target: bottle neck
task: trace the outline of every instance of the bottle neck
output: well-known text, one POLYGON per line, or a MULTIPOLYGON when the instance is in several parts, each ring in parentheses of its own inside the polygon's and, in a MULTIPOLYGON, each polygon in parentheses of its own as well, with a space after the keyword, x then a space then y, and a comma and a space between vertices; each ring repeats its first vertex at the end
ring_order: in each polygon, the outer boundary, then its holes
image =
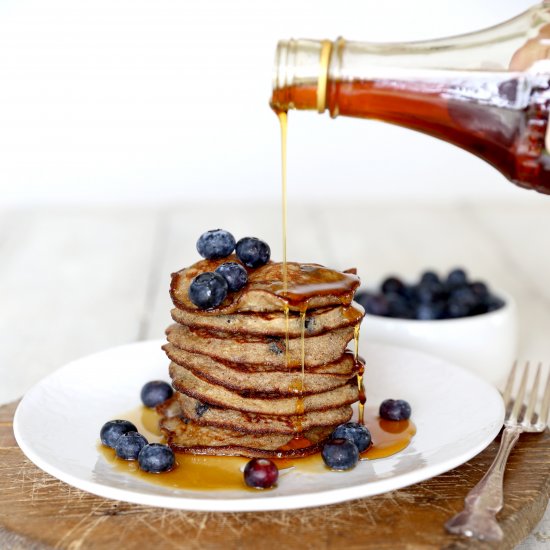
POLYGON ((341 38, 333 42, 325 40, 288 40, 279 42, 276 53, 271 104, 275 110, 285 111, 292 109, 325 111, 328 107, 332 116, 342 114, 336 102, 330 100, 331 84, 354 81, 373 82, 415 83, 429 91, 441 87, 459 89, 470 79, 472 83, 485 82, 481 88, 465 90, 463 99, 482 102, 490 101, 508 108, 526 108, 528 94, 518 89, 514 99, 502 97, 498 90, 501 84, 529 73, 530 80, 537 79, 537 85, 550 74, 550 57, 548 45, 550 38, 550 1, 546 1, 510 20, 485 30, 444 39, 406 43, 390 43, 382 44, 347 41, 341 38))

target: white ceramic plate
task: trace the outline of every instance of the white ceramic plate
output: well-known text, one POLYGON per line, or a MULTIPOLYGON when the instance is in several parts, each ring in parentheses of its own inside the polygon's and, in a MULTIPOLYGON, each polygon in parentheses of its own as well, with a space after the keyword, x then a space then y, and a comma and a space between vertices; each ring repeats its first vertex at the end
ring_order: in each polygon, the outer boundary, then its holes
POLYGON ((504 412, 501 397, 492 386, 466 371, 443 360, 416 351, 379 344, 361 345, 361 354, 368 361, 365 379, 369 404, 378 405, 384 398, 403 398, 410 402, 418 431, 408 448, 394 456, 378 460, 361 462, 353 471, 310 473, 291 470, 280 479, 278 487, 269 491, 203 491, 177 490, 150 483, 114 469, 97 450, 99 431, 103 423, 139 405, 139 393, 143 384, 152 379, 167 379, 167 360, 160 348, 161 341, 148 341, 115 348, 69 363, 40 382, 25 395, 15 414, 14 431, 18 444, 29 459, 46 472, 73 486, 104 497, 149 505, 189 510, 248 511, 287 509, 315 506, 374 495, 411 485, 454 468, 476 455, 492 441, 502 425, 504 412))

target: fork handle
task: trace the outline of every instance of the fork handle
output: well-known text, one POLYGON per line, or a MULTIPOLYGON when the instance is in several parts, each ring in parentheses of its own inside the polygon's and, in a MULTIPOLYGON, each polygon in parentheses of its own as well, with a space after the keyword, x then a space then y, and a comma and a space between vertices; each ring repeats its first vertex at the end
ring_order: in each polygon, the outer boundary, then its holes
POLYGON ((496 520, 496 515, 503 507, 503 478, 506 465, 510 452, 514 446, 523 430, 520 426, 505 427, 502 434, 500 446, 497 454, 493 462, 484 476, 465 498, 465 506, 464 510, 446 522, 445 527, 450 533, 462 535, 479 539, 497 541, 502 539, 503 533, 496 520))

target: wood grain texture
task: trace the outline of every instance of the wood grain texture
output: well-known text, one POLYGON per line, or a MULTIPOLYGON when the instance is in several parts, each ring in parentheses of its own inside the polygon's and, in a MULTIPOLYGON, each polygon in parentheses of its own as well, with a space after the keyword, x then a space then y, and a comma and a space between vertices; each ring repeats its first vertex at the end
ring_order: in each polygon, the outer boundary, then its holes
POLYGON ((478 549, 512 550, 532 529, 543 515, 550 495, 550 432, 540 435, 524 434, 511 454, 505 480, 505 507, 498 517, 506 537, 500 544, 481 543, 448 535, 443 528, 444 521, 460 509, 467 492, 482 476, 494 458, 498 443, 494 442, 482 453, 462 466, 428 481, 382 495, 319 508, 274 512, 242 513, 210 513, 167 510, 104 499, 68 486, 38 469, 24 457, 13 439, 11 421, 15 408, 15 403, 0 408, 0 548, 108 549, 122 547, 128 550, 146 548, 229 549, 278 549, 282 548, 349 549, 444 549, 449 550, 478 549))

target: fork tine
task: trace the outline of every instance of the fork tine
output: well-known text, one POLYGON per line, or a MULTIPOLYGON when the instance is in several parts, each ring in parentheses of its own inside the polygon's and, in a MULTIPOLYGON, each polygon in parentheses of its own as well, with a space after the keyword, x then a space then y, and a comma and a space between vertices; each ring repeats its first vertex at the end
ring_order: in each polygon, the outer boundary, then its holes
POLYGON ((503 399, 506 411, 509 407, 509 402, 514 383, 515 377, 518 361, 516 360, 513 365, 508 377, 503 395, 503 399))
POLYGON ((529 362, 526 362, 521 381, 519 390, 516 398, 514 402, 512 410, 508 419, 510 423, 511 422, 517 422, 518 416, 521 410, 523 404, 527 382, 529 370, 529 362))
POLYGON ((538 421, 544 423, 542 424, 547 424, 548 419, 548 415, 550 404, 550 373, 549 371, 547 378, 545 390, 542 403, 541 413, 538 421))
POLYGON ((532 418, 535 407, 538 397, 538 388, 542 364, 543 363, 539 362, 534 381, 531 387, 531 391, 528 404, 525 412, 523 421, 527 424, 529 423, 533 423, 532 418))

